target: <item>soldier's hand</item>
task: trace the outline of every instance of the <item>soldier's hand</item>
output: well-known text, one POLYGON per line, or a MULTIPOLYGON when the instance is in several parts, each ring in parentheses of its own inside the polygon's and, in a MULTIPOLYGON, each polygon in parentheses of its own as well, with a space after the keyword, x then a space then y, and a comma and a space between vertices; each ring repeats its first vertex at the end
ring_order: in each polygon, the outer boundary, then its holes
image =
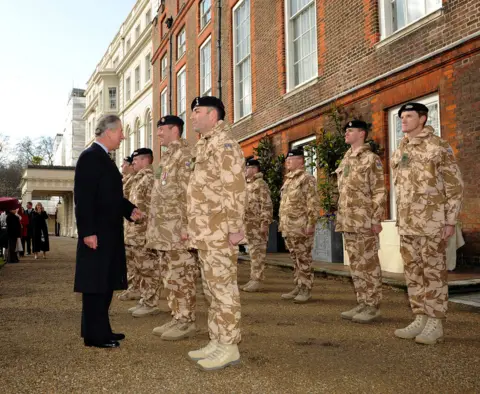
POLYGON ((455 231, 455 226, 451 225, 445 225, 445 226, 442 232, 442 238, 443 240, 447 240, 452 236, 454 235, 455 231))
POLYGON ((266 234, 268 230, 268 227, 266 226, 261 226, 260 231, 262 232, 260 233, 266 234))
POLYGON ((237 246, 244 237, 244 232, 242 231, 235 233, 229 233, 229 243, 233 246, 237 246))
POLYGON ((139 210, 138 208, 134 208, 133 212, 132 210, 131 218, 133 221, 137 221, 143 219, 144 217, 144 213, 139 210))
POLYGON ((98 242, 97 237, 96 235, 92 235, 90 236, 84 237, 83 242, 90 248, 96 250, 98 246, 98 242))
POLYGON ((373 224, 371 228, 373 233, 375 234, 379 234, 383 229, 381 224, 373 224))
POLYGON ((183 241, 187 241, 189 238, 188 233, 181 233, 181 240, 183 241))
POLYGON ((314 226, 310 226, 306 228, 304 232, 305 232, 305 234, 309 236, 314 234, 315 230, 315 227, 314 226))

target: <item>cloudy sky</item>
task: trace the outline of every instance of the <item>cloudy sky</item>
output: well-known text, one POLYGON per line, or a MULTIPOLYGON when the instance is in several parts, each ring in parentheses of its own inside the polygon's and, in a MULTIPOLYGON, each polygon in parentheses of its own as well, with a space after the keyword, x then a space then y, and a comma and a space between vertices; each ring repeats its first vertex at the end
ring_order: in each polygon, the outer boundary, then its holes
POLYGON ((135 0, 24 0, 20 1, 8 0, 0 0, 0 35, 1 39, 0 54, 0 134, 10 136, 10 146, 27 135, 34 139, 43 136, 53 136, 62 132, 65 120, 67 99, 72 87, 85 88, 88 79, 94 70, 123 21, 135 4, 135 0))

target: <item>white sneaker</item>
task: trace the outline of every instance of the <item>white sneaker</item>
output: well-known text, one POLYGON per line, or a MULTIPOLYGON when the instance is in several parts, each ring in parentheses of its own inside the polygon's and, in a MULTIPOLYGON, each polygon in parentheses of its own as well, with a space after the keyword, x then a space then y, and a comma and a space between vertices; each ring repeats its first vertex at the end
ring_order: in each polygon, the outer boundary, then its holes
POLYGON ((128 309, 129 314, 130 313, 134 313, 133 312, 138 309, 143 305, 140 304, 139 304, 135 305, 135 306, 128 309))
POLYGON ((153 334, 154 335, 161 336, 166 332, 175 326, 178 322, 176 319, 172 318, 172 320, 168 322, 161 326, 154 328, 152 332, 153 334))
POLYGON ((228 345, 224 344, 218 344, 214 352, 210 354, 207 358, 202 359, 197 362, 197 365, 204 370, 209 371, 217 370, 222 369, 230 365, 234 365, 240 363, 240 356, 237 344, 228 345))
POLYGON ((415 338, 415 342, 422 344, 433 345, 439 342, 443 342, 443 324, 441 319, 433 318, 429 317, 427 322, 422 332, 415 338))
POLYGON ((190 322, 182 323, 178 322, 177 324, 163 334, 161 337, 162 340, 175 341, 194 336, 197 332, 195 322, 190 322))
POLYGON ((394 335, 397 337, 404 339, 413 339, 423 331, 427 322, 428 318, 426 315, 417 314, 414 321, 411 324, 404 328, 395 330, 394 335))
POLYGON ((159 308, 155 307, 151 307, 144 305, 141 306, 141 307, 134 310, 132 314, 133 317, 142 317, 150 315, 156 315, 160 313, 161 312, 159 308))
POLYGON ((191 359, 196 361, 199 360, 207 358, 210 354, 214 352, 218 344, 218 342, 214 340, 210 340, 210 342, 204 347, 200 349, 193 351, 189 351, 188 355, 191 359))

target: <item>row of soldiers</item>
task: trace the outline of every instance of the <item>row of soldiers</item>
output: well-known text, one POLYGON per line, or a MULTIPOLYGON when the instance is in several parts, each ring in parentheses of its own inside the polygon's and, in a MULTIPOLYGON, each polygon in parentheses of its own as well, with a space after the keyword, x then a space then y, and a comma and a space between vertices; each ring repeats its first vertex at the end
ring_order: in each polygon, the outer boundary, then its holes
MULTIPOLYGON (((195 335, 195 283, 200 269, 204 292, 210 304, 208 315, 210 342, 204 348, 188 353, 204 370, 218 369, 239 362, 240 356, 237 345, 240 340, 240 301, 237 283, 238 243, 247 242, 251 260, 251 280, 241 288, 248 293, 262 290, 269 226, 272 221, 272 204, 269 191, 257 160, 248 160, 245 165, 241 149, 231 134, 229 125, 224 121, 225 111, 222 101, 214 97, 198 97, 191 104, 193 129, 202 135, 193 150, 181 136, 185 125, 181 118, 171 115, 162 117, 157 125, 157 133, 163 152, 158 168, 154 171, 152 150, 145 148, 138 149, 123 162, 124 193, 146 216, 147 220, 126 224, 125 241, 127 256, 129 288, 119 296, 121 300, 139 299, 139 304, 129 310, 135 318, 159 313, 158 302, 161 287, 166 289, 172 320, 152 331, 165 340, 177 340, 195 335)), ((459 213, 463 184, 450 147, 426 126, 428 109, 421 104, 411 103, 402 107, 399 113, 406 136, 392 159, 398 206, 397 218, 411 305, 416 318, 407 328, 395 331, 397 337, 415 339, 421 343, 435 343, 443 337, 441 322, 446 312, 446 282, 445 243, 459 213)), ((378 257, 379 241, 386 197, 383 164, 365 143, 368 133, 367 123, 354 119, 345 126, 345 138, 350 147, 337 171, 339 195, 336 230, 343 233, 357 299, 357 306, 341 314, 342 318, 367 324, 380 317, 381 271, 378 257)), ((315 228, 320 210, 316 179, 306 171, 303 148, 288 151, 285 165, 287 172, 281 194, 279 227, 294 263, 294 289, 280 297, 299 303, 308 302, 313 284, 312 251, 315 228)))

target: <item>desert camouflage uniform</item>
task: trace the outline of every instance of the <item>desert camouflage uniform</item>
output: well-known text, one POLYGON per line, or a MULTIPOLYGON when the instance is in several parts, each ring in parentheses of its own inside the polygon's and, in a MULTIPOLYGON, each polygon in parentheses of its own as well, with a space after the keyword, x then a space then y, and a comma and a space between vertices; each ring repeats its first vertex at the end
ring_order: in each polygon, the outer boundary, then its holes
POLYGON ((378 307, 381 300, 381 290, 382 282, 381 269, 378 255, 379 243, 379 236, 371 231, 372 225, 380 224, 383 217, 386 198, 383 167, 380 158, 372 152, 368 144, 364 144, 358 151, 354 152, 350 149, 345 155, 336 172, 338 181, 339 195, 338 210, 336 220, 336 232, 344 232, 345 246, 350 262, 350 268, 358 303, 370 306, 378 307))
MULTIPOLYGON (((127 245, 125 247, 126 255, 127 273, 127 277, 128 289, 124 291, 124 295, 130 292, 135 292, 139 291, 140 283, 140 279, 137 273, 137 270, 135 266, 135 259, 134 254, 132 248, 127 245)), ((128 199, 130 194, 131 187, 134 180, 134 174, 127 174, 122 176, 123 192, 124 196, 128 199)), ((124 227, 126 228, 129 222, 128 220, 124 219, 124 227)))
MULTIPOLYGON (((158 285, 160 274, 156 253, 145 248, 145 235, 147 227, 147 218, 137 222, 128 222, 125 227, 125 243, 127 256, 133 256, 134 266, 134 274, 138 279, 133 279, 133 283, 138 280, 141 297, 140 304, 151 307, 157 307, 159 297, 158 290, 158 285)), ((131 202, 137 206, 139 210, 145 214, 145 218, 149 216, 150 198, 154 178, 152 166, 150 165, 135 173, 128 198, 131 202)))
POLYGON ((134 180, 134 175, 136 174, 125 174, 127 175, 123 175, 122 179, 123 189, 123 193, 125 197, 128 197, 130 194, 131 187, 134 180))
POLYGON ((163 153, 158 168, 155 173, 155 180, 151 195, 151 201, 146 238, 146 247, 158 251, 160 269, 164 285, 168 292, 167 298, 168 304, 174 318, 182 323, 195 321, 196 285, 195 287, 197 265, 195 256, 188 250, 186 241, 182 241, 181 234, 187 235, 186 191, 193 165, 191 149, 183 138, 170 143, 167 150, 163 153))
POLYGON ((247 240, 249 252, 251 260, 251 274, 250 279, 256 281, 263 281, 268 237, 268 229, 273 217, 273 207, 268 186, 264 180, 262 173, 256 173, 252 179, 247 179, 246 196, 247 203, 245 210, 245 235, 247 240), (266 234, 261 232, 262 227, 267 228, 266 234))
POLYGON ((244 214, 246 185, 244 171, 245 162, 241 148, 231 135, 230 126, 220 120, 212 130, 197 142, 195 167, 189 183, 187 195, 188 229, 190 245, 198 251, 205 295, 209 301, 208 323, 210 339, 215 340, 222 344, 237 344, 240 340, 240 300, 237 282, 237 267, 238 247, 229 244, 229 233, 237 233, 244 230, 243 218, 244 214))
POLYGON ((446 243, 441 237, 445 224, 455 226, 460 209, 463 193, 463 182, 451 148, 447 142, 434 135, 431 127, 427 126, 420 134, 410 140, 405 137, 391 159, 396 194, 397 210, 397 224, 401 240, 400 250, 403 258, 410 302, 414 314, 423 314, 433 318, 445 318, 448 304, 448 289, 445 248, 446 243))
POLYGON ((286 245, 290 252, 291 257, 294 262, 294 282, 296 286, 304 286, 308 289, 312 289, 313 283, 312 258, 312 252, 314 235, 306 235, 305 231, 307 227, 315 227, 318 219, 320 206, 317 188, 316 179, 303 169, 298 169, 287 174, 286 179, 281 190, 281 198, 279 214, 280 218, 279 230, 282 232, 286 245))

